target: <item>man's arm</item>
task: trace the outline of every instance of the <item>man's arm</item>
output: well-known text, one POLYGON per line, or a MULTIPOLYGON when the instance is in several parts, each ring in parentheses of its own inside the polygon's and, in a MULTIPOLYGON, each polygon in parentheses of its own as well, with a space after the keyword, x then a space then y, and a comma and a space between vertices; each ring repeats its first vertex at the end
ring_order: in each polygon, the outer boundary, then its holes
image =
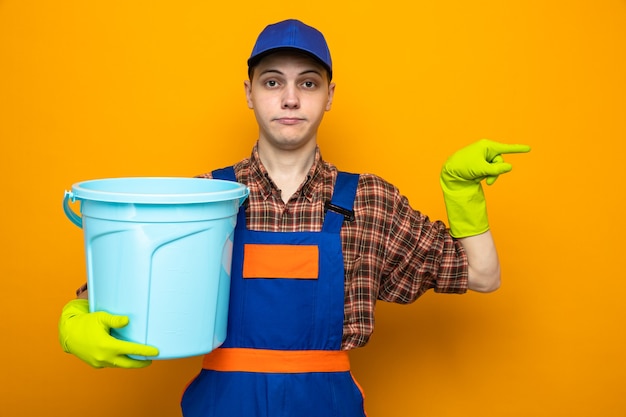
POLYGON ((458 239, 465 251, 467 256, 469 266, 468 279, 468 286, 470 290, 487 293, 497 290, 500 285, 500 264, 494 241, 490 231, 481 234, 458 239))

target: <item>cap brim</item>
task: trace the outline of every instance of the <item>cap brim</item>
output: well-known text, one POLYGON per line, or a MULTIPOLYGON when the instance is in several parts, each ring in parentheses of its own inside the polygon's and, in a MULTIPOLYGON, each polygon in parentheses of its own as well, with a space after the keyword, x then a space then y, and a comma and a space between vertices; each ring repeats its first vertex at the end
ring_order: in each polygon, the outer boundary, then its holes
POLYGON ((274 53, 284 51, 291 51, 303 54, 309 56, 325 68, 329 75, 329 79, 332 78, 332 71, 327 64, 313 53, 308 51, 304 49, 298 48, 291 46, 283 46, 266 50, 259 53, 254 56, 250 57, 247 62, 249 70, 256 66, 264 58, 274 53))

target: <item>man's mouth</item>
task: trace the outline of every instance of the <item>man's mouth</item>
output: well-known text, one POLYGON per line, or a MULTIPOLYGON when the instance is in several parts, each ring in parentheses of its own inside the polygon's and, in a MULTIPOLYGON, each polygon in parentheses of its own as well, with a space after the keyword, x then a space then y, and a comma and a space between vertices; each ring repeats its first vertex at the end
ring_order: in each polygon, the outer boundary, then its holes
POLYGON ((278 123, 286 125, 294 125, 302 122, 304 119, 299 118, 287 117, 281 117, 283 118, 279 118, 275 119, 278 123))

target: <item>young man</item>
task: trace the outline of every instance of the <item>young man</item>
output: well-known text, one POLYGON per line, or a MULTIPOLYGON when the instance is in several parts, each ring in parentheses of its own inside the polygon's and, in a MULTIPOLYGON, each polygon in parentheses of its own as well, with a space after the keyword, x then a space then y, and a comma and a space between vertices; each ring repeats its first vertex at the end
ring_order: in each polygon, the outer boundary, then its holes
MULTIPOLYGON (((254 112, 259 128, 259 137, 250 157, 230 167, 201 176, 244 182, 250 189, 249 201, 241 208, 235 232, 228 331, 225 344, 204 357, 203 370, 187 389, 181 402, 185 417, 208 416, 364 416, 363 397, 349 370, 348 350, 365 345, 373 330, 375 300, 403 303, 412 302, 429 289, 445 293, 464 293, 469 289, 486 293, 498 289, 500 281, 499 259, 489 229, 481 183, 484 178, 489 185, 512 167, 503 162, 502 154, 529 151, 526 145, 508 145, 482 140, 455 153, 442 168, 441 181, 450 227, 439 221, 433 222, 411 207, 395 187, 375 175, 358 175, 339 172, 333 165, 323 160, 317 145, 317 131, 325 112, 331 109, 334 93, 331 56, 321 32, 293 19, 267 26, 258 38, 249 61, 249 79, 244 83, 247 103, 254 112)), ((103 313, 87 313, 86 291, 64 308, 59 326, 62 347, 93 366, 142 367, 151 362, 131 359, 126 355, 157 356, 156 348, 113 339, 108 330, 128 324, 127 318, 103 313)))

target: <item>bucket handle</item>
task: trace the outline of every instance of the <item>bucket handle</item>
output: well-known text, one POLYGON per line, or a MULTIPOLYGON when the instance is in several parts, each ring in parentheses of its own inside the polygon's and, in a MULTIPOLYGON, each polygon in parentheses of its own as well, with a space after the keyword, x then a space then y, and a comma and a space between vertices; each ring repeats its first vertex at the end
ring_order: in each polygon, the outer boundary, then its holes
POLYGON ((82 228, 82 218, 78 215, 70 208, 69 203, 75 201, 75 195, 70 191, 65 191, 64 199, 63 202, 63 206, 64 212, 70 221, 80 228, 82 228))

